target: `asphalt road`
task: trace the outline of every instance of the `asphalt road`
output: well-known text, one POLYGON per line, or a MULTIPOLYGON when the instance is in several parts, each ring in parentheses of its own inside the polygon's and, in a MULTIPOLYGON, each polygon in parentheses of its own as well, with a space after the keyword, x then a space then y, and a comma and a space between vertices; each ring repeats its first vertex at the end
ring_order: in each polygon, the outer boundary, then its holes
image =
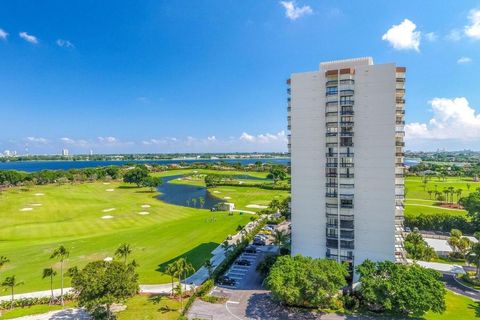
POLYGON ((442 280, 445 284, 447 288, 448 289, 454 292, 468 297, 480 301, 480 292, 462 285, 459 283, 454 279, 454 275, 448 274, 443 274, 442 280))

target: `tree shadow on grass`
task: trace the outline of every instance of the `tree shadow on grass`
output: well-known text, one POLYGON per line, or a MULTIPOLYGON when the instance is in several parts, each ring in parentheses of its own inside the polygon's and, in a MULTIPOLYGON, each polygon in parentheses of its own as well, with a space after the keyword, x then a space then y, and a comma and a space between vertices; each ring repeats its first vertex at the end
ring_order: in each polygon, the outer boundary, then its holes
POLYGON ((135 185, 122 185, 117 187, 119 189, 138 189, 142 188, 135 185))
POLYGON ((475 312, 475 317, 480 317, 480 302, 478 301, 472 301, 468 306, 469 309, 473 309, 475 312))
POLYGON ((203 243, 188 251, 158 265, 157 271, 161 272, 165 272, 165 271, 169 264, 181 258, 185 258, 188 262, 192 264, 196 271, 205 263, 205 261, 211 257, 211 252, 221 244, 214 242, 209 242, 207 243, 203 243))

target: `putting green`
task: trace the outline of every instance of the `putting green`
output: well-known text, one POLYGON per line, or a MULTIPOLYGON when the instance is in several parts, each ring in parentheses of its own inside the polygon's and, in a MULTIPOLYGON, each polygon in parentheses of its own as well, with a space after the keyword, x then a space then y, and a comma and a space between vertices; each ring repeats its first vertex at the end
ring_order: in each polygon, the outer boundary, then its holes
MULTIPOLYGON (((238 225, 245 225, 250 219, 250 215, 215 213, 206 210, 170 205, 156 199, 158 193, 117 182, 112 182, 107 185, 101 182, 94 183, 36 186, 24 191, 18 187, 0 193, 0 254, 12 260, 0 270, 0 278, 13 275, 25 283, 15 289, 17 293, 49 289, 49 280, 42 280, 42 269, 52 266, 59 271, 59 262, 48 259, 53 250, 60 245, 65 245, 71 253, 65 268, 75 266, 81 267, 90 261, 112 257, 116 248, 123 242, 131 244, 133 251, 131 258, 136 260, 139 265, 140 282, 144 284, 165 283, 170 282, 170 277, 159 271, 168 263, 180 256, 185 256, 197 269, 210 256, 210 252, 223 241, 228 234, 233 234, 238 225), (32 209, 22 211, 25 207, 32 209)), ((61 285, 58 275, 54 281, 57 288, 61 285)), ((172 171, 161 175, 179 174, 179 171, 172 171)), ((250 194, 251 201, 255 201, 255 194, 250 194)), ((67 277, 65 286, 69 286, 69 281, 67 277)))

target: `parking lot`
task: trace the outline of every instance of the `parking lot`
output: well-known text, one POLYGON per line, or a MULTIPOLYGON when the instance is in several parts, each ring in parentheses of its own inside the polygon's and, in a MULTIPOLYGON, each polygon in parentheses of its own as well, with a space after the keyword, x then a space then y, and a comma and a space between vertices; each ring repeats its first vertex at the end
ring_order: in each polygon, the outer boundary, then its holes
MULTIPOLYGON (((197 299, 191 307, 188 315, 189 319, 255 319, 257 313, 264 310, 265 297, 269 297, 269 292, 262 287, 262 278, 256 271, 257 265, 269 254, 274 254, 278 252, 278 247, 272 244, 273 237, 270 235, 274 229, 266 227, 261 233, 265 234, 264 236, 256 237, 257 241, 253 241, 258 245, 252 245, 247 248, 255 250, 245 250, 242 253, 224 274, 225 280, 224 284, 219 277, 219 281, 223 284, 217 284, 212 290, 211 295, 225 298, 225 302, 216 304, 207 302, 197 299)), ((263 319, 263 315, 259 318, 263 319)))

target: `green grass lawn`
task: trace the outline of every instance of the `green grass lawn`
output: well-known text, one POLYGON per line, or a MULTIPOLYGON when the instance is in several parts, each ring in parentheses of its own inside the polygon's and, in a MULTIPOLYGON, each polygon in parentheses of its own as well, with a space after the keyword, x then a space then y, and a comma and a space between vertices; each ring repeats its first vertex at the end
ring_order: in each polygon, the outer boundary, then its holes
MULTIPOLYGON (((468 177, 446 177, 445 181, 439 180, 437 178, 433 177, 428 181, 424 191, 424 185, 422 181, 422 177, 409 177, 411 176, 405 178, 405 186, 407 190, 407 199, 430 199, 428 192, 428 190, 437 190, 441 192, 446 188, 450 187, 454 187, 456 189, 464 189, 461 196, 465 196, 472 192, 476 191, 476 188, 480 187, 480 182, 473 182, 472 178, 468 177), (468 190, 467 184, 471 185, 468 190)), ((455 202, 456 200, 456 196, 454 196, 455 202)))
MULTIPOLYGON (((466 215, 466 210, 454 210, 437 206, 437 202, 428 194, 428 190, 434 190, 436 189, 441 192, 446 188, 453 187, 456 189, 463 189, 461 197, 467 196, 470 193, 476 191, 476 188, 480 188, 480 182, 473 182, 472 178, 466 177, 447 177, 445 181, 436 179, 438 178, 431 178, 426 185, 425 188, 421 177, 405 177, 405 185, 407 192, 405 203, 405 216, 414 216, 422 214, 426 215, 431 214, 466 215), (469 189, 466 185, 469 184, 469 189)), ((454 200, 456 203, 457 197, 455 194, 454 200)))
POLYGON ((450 291, 447 291, 446 300, 446 311, 442 314, 437 314, 432 312, 428 312, 424 317, 425 320, 463 320, 480 319, 480 303, 472 300, 472 299, 456 294, 450 291))
POLYGON ((180 315, 179 308, 180 310, 180 302, 166 296, 152 295, 137 295, 126 302, 127 310, 117 313, 117 320, 131 320, 129 319, 148 320, 158 319, 167 320, 176 320, 180 315))
MULTIPOLYGON (((8 257, 12 261, 5 265, 0 272, 0 278, 13 275, 26 284, 16 288, 17 293, 49 289, 48 280, 41 280, 42 269, 52 266, 58 270, 59 262, 48 258, 57 246, 64 244, 70 251, 70 256, 66 264, 66 268, 73 266, 81 267, 90 261, 112 257, 116 248, 123 242, 130 243, 133 248, 132 258, 139 263, 140 284, 167 283, 171 279, 160 271, 164 265, 183 255, 198 268, 208 258, 211 251, 224 240, 228 234, 233 234, 237 226, 246 224, 251 216, 235 214, 231 217, 225 213, 212 213, 206 210, 170 205, 156 199, 157 193, 116 182, 106 185, 101 182, 70 185, 58 185, 36 186, 27 191, 16 188, 5 191, 0 194, 0 254, 8 257), (30 211, 20 211, 24 208, 34 208, 30 211), (109 214, 113 219, 101 219, 109 214), (149 212, 149 215, 139 215, 143 211, 149 212), (141 205, 150 205, 150 208, 142 208, 141 205), (218 219, 207 219, 214 216, 218 219), (113 192, 105 191, 112 188, 113 192)), ((54 281, 57 288, 61 285, 58 275, 54 281)), ((256 196, 252 194, 251 198, 253 202, 256 196)), ((70 285, 67 277, 66 286, 70 285)))

